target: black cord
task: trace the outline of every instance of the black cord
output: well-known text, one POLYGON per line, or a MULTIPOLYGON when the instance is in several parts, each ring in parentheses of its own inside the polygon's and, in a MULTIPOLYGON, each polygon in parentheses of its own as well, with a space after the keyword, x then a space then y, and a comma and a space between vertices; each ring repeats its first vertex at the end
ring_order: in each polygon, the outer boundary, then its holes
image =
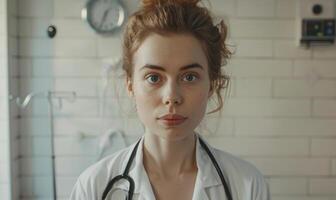
POLYGON ((225 192, 228 199, 228 200, 232 200, 232 196, 228 186, 222 173, 221 169, 218 164, 216 160, 211 152, 207 146, 201 138, 199 136, 199 140, 201 145, 205 150, 210 158, 217 171, 219 176, 220 176, 221 181, 224 187, 225 192))
POLYGON ((123 174, 115 177, 111 180, 108 183, 105 189, 104 190, 102 197, 102 200, 104 200, 105 199, 115 183, 120 180, 122 179, 126 179, 129 183, 129 190, 127 200, 132 200, 133 196, 133 193, 135 186, 134 180, 130 177, 128 176, 129 170, 136 154, 138 147, 139 144, 141 140, 140 138, 139 140, 133 149, 130 157, 128 161, 125 169, 123 174))

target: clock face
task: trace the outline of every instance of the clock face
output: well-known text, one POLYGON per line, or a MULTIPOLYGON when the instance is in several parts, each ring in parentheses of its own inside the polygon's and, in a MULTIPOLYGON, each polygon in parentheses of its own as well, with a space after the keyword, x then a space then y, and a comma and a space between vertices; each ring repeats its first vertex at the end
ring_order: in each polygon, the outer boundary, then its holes
POLYGON ((89 24, 96 32, 101 33, 112 33, 114 32, 122 26, 124 21, 125 21, 125 12, 123 7, 119 1, 117 0, 91 0, 87 5, 86 9, 87 11, 87 19, 89 24))

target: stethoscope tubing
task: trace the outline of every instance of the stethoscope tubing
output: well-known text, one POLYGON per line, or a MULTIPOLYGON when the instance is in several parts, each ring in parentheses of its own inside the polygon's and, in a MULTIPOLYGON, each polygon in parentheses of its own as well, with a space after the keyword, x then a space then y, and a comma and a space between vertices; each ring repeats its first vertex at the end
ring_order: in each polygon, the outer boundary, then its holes
POLYGON ((220 177, 222 183, 224 187, 225 193, 227 197, 228 200, 232 200, 232 196, 228 185, 226 181, 225 180, 224 176, 221 169, 218 164, 215 158, 208 147, 200 137, 199 139, 200 143, 203 148, 204 148, 211 160, 213 164, 216 169, 217 172, 220 177))
MULTIPOLYGON (((102 200, 105 200, 108 194, 113 187, 114 184, 118 181, 122 179, 126 179, 129 183, 129 187, 128 196, 125 200, 132 200, 133 198, 134 191, 135 185, 134 181, 128 174, 132 163, 136 154, 138 148, 139 142, 140 144, 141 139, 139 139, 132 151, 131 155, 128 161, 125 169, 122 175, 119 175, 115 177, 110 181, 109 182, 104 191, 102 196, 102 200)), ((199 139, 200 143, 203 148, 206 152, 210 158, 219 176, 224 187, 224 190, 227 197, 227 200, 231 200, 233 199, 230 191, 229 186, 225 180, 224 176, 220 167, 218 163, 208 147, 205 143, 200 137, 199 139)))
POLYGON ((134 180, 128 175, 132 162, 133 161, 137 151, 139 143, 140 143, 141 139, 139 139, 132 151, 131 155, 128 161, 125 169, 122 175, 119 175, 115 177, 110 181, 109 182, 104 191, 102 196, 102 200, 105 200, 109 192, 113 187, 114 183, 122 179, 126 179, 129 183, 128 200, 132 200, 133 198, 134 191, 135 185, 134 180))

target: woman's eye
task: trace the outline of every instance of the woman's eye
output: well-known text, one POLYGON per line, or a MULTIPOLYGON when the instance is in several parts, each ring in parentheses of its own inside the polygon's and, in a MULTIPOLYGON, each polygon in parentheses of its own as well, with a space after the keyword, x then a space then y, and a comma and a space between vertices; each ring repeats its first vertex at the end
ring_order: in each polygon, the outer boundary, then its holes
POLYGON ((152 84, 157 83, 160 79, 158 75, 150 75, 146 77, 146 81, 147 80, 152 84))
POLYGON ((183 80, 186 80, 187 82, 191 82, 197 79, 198 77, 196 75, 192 74, 186 74, 188 75, 184 76, 183 80))

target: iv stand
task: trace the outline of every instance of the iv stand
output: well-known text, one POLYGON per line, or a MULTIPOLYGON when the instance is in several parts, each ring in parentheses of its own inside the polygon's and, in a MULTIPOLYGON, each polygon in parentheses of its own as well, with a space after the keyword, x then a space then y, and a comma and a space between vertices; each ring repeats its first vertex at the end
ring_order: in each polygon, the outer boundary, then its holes
POLYGON ((54 136, 53 129, 54 131, 53 120, 53 113, 52 98, 52 94, 49 90, 48 92, 48 111, 51 134, 51 142, 50 140, 51 146, 51 151, 52 165, 52 169, 53 193, 53 199, 56 200, 57 198, 57 192, 56 179, 55 164, 55 160, 54 143, 54 136))
MULTIPOLYGON (((50 129, 51 137, 50 135, 51 143, 51 149, 52 169, 53 193, 53 199, 56 200, 57 198, 56 174, 55 169, 55 160, 54 139, 54 135, 53 114, 53 103, 52 101, 53 97, 54 97, 58 99, 59 107, 60 110, 62 107, 62 100, 65 99, 73 103, 76 97, 76 93, 74 92, 62 92, 46 91, 48 92, 30 93, 25 97, 23 102, 21 104, 20 98, 16 96, 16 103, 19 107, 23 109, 27 107, 33 97, 40 96, 47 97, 48 101, 48 113, 50 125, 50 129)), ((10 101, 11 100, 15 99, 12 97, 10 97, 10 101)))

